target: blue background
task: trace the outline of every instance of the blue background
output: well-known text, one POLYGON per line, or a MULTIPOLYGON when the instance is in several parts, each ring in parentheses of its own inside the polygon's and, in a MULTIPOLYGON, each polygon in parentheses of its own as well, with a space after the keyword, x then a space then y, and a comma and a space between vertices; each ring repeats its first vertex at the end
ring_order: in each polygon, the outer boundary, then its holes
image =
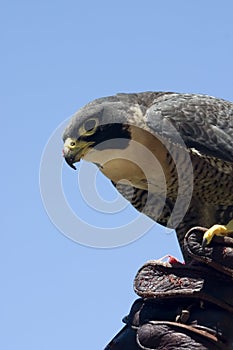
MULTIPOLYGON (((231 0, 215 1, 211 0, 143 1, 55 1, 10 1, 2 1, 0 18, 1 52, 1 101, 0 105, 2 150, 1 155, 1 231, 0 264, 1 271, 0 348, 5 350, 70 349, 102 349, 122 326, 121 319, 128 311, 135 298, 132 285, 135 272, 146 260, 160 257, 168 253, 181 257, 174 234, 165 234, 159 226, 155 226, 139 240, 124 247, 112 249, 96 249, 80 245, 68 239, 58 231, 49 219, 42 204, 39 185, 39 169, 42 152, 51 134, 59 124, 92 99, 121 92, 134 92, 150 90, 204 93, 233 101, 233 24, 232 20, 233 4, 231 0)), ((70 199, 87 221, 90 216, 89 211, 77 190, 77 174, 64 166, 63 174, 64 186, 70 199)), ((107 181, 100 177, 97 184, 103 196, 110 198, 116 196, 107 181)), ((103 214, 95 215, 96 222, 103 222, 103 214)), ((105 216, 106 223, 111 222, 111 216, 105 216)))

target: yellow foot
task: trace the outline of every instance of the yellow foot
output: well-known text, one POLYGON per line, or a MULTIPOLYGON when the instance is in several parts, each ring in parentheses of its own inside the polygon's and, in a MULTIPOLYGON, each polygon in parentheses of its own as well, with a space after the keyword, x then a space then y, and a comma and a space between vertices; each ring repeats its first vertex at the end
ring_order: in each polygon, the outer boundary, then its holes
POLYGON ((205 232, 204 237, 203 235, 202 246, 204 247, 209 244, 215 235, 218 236, 225 236, 229 234, 229 233, 233 231, 233 220, 232 220, 226 225, 217 225, 219 224, 214 225, 209 229, 205 232))

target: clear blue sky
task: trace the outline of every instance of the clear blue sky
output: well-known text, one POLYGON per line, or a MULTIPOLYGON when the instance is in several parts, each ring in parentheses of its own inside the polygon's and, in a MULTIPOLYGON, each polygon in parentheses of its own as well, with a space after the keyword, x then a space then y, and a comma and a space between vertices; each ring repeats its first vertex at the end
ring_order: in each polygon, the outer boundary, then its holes
MULTIPOLYGON (((1 133, 2 145, 1 234, 0 259, 1 277, 0 348, 5 350, 90 349, 101 350, 122 326, 121 319, 127 313, 136 296, 133 291, 133 278, 138 268, 148 259, 158 258, 168 253, 181 257, 173 234, 165 234, 157 225, 135 242, 120 248, 108 249, 97 249, 78 244, 67 238, 53 225, 45 211, 40 195, 39 180, 40 159, 44 148, 55 128, 78 109, 92 99, 121 92, 134 92, 150 90, 161 90, 202 93, 233 100, 233 24, 232 20, 233 4, 231 0, 215 1, 211 0, 181 1, 90 1, 2 1, 0 18, 1 40, 1 101, 0 106, 2 125, 1 133)), ((85 203, 77 189, 77 174, 64 165, 62 173, 64 191, 72 208, 86 220, 90 217, 90 209, 85 203)), ((111 200, 117 194, 111 190, 109 183, 99 178, 97 186, 102 196, 111 200)), ((107 225, 115 220, 109 214, 91 213, 93 221, 100 225, 104 221, 107 225)), ((116 219, 123 222, 135 212, 128 207, 126 213, 116 219)), ((60 158, 60 154, 51 155, 51 163, 60 158)))

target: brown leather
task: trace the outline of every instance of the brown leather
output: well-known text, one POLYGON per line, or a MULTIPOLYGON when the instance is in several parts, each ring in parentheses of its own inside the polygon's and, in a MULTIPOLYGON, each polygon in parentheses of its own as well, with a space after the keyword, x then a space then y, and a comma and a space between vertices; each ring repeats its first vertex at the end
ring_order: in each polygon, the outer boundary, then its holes
POLYGON ((211 242, 211 244, 202 249, 202 240, 203 234, 207 229, 199 227, 195 227, 190 230, 186 233, 184 240, 184 244, 185 250, 190 257, 192 258, 192 262, 198 261, 198 262, 213 268, 213 269, 218 271, 223 274, 229 275, 233 279, 233 232, 227 236, 221 237, 215 236, 211 242))
POLYGON ((162 350, 189 349, 201 350, 214 349, 228 350, 233 349, 233 236, 223 237, 215 237, 209 246, 202 248, 202 236, 206 229, 195 227, 186 234, 184 244, 186 252, 191 258, 191 262, 185 265, 179 262, 169 263, 164 263, 160 261, 149 261, 140 268, 135 278, 134 285, 135 292, 142 298, 135 301, 128 316, 123 319, 126 325, 112 340, 104 350, 133 350, 137 349, 152 350, 158 349, 162 350))
POLYGON ((162 263, 159 261, 152 261, 145 264, 138 272, 134 281, 134 287, 135 291, 140 297, 147 298, 166 298, 179 297, 200 299, 211 302, 233 313, 233 280, 227 276, 205 266, 199 265, 191 265, 189 266, 180 264, 172 265, 168 263, 162 263))

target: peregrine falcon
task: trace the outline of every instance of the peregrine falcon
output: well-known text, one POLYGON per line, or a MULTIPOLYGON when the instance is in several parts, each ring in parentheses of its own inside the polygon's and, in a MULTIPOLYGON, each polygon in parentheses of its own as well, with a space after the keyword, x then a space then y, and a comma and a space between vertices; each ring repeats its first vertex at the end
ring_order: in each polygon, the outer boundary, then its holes
POLYGON ((201 94, 187 94, 168 92, 143 92, 141 93, 122 93, 112 96, 96 99, 79 110, 72 118, 65 130, 63 136, 64 145, 63 152, 66 162, 75 169, 74 163, 82 158, 96 164, 102 173, 106 175, 121 194, 138 210, 164 226, 175 228, 180 245, 182 250, 184 236, 188 229, 194 226, 212 227, 205 236, 204 241, 209 243, 214 234, 223 234, 232 228, 233 208, 233 103, 228 101, 201 94), (223 226, 230 221, 229 226, 223 226))

